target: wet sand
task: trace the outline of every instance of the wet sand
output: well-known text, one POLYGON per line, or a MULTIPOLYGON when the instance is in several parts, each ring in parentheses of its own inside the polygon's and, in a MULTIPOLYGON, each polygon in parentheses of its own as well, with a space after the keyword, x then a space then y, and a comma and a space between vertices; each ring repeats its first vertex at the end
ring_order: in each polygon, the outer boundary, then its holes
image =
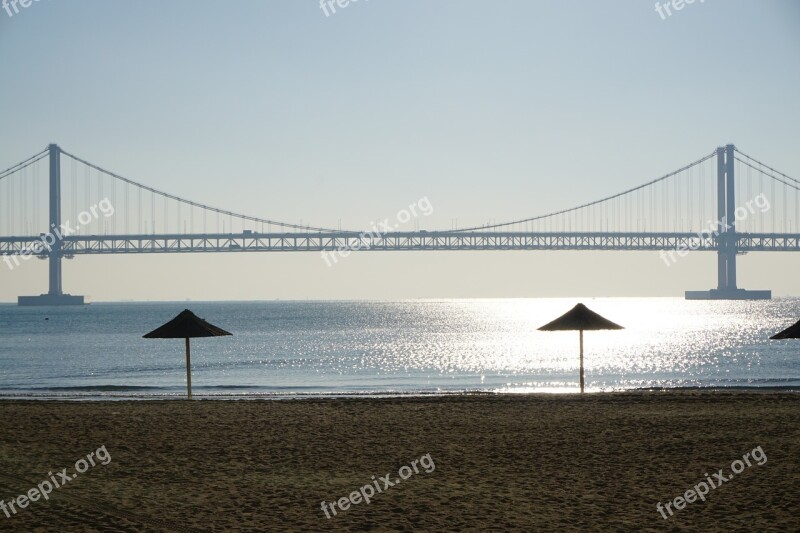
POLYGON ((800 393, 693 392, 505 396, 483 395, 436 398, 301 400, 281 401, 0 402, 0 498, 6 503, 66 468, 74 475, 76 461, 104 445, 112 459, 107 465, 97 464, 51 493, 49 501, 40 499, 7 518, 0 510, 0 530, 7 531, 421 531, 623 531, 791 531, 800 528, 800 393), (722 469, 728 479, 733 461, 760 446, 767 460, 760 466, 750 455, 751 466, 684 508, 665 520, 655 506, 672 500, 722 469), (330 503, 377 482, 380 488, 367 504, 362 500, 328 518, 321 508, 322 500, 330 503), (416 461, 417 471, 402 469, 407 478, 389 488, 378 479, 388 474, 394 483, 401 468, 416 461), (419 462, 428 453, 431 462, 419 462))

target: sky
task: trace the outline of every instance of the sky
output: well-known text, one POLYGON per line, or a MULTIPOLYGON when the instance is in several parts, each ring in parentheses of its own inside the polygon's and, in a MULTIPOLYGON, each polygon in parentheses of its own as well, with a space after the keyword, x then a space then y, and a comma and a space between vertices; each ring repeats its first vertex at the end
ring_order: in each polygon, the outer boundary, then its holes
MULTIPOLYGON (((37 0, 13 13, 0 12, 0 168, 9 167, 52 143, 124 176, 193 200, 264 218, 329 227, 366 228, 372 220, 390 218, 410 204, 427 197, 434 212, 415 221, 421 229, 433 230, 523 218, 591 201, 654 179, 729 143, 794 177, 800 177, 800 100, 800 3, 793 1, 698 0, 662 17, 652 1, 574 1, 360 0, 341 7, 308 0, 214 2, 202 0, 159 2, 91 0, 37 0)), ((316 253, 82 256, 64 263, 65 291, 99 300, 209 300, 669 296, 716 287, 715 254, 696 252, 668 268, 655 252, 360 252, 330 267, 316 253)), ((800 295, 800 254, 758 253, 739 258, 740 287, 772 290, 776 296, 800 295)), ((47 263, 35 261, 12 271, 0 267, 0 302, 47 291, 47 263)))

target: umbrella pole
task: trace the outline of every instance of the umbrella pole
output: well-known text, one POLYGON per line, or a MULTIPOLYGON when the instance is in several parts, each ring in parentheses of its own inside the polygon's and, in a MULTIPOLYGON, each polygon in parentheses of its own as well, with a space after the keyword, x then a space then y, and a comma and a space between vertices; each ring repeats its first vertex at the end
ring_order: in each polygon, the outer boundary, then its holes
POLYGON ((585 385, 584 376, 584 360, 583 337, 583 330, 579 330, 580 348, 580 392, 584 394, 584 383, 585 385))
POLYGON ((191 380, 190 354, 190 340, 188 337, 185 339, 186 351, 186 361, 187 375, 187 379, 188 399, 190 400, 192 399, 191 380))

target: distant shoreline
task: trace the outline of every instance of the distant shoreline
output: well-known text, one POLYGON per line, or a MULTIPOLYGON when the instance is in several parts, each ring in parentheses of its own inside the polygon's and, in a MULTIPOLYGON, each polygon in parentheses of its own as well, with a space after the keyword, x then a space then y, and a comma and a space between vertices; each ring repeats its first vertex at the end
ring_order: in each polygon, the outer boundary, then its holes
MULTIPOLYGON (((581 397, 579 392, 529 392, 521 393, 499 392, 475 390, 470 391, 421 392, 313 393, 309 393, 217 394, 194 393, 194 401, 256 401, 285 401, 289 400, 304 401, 349 400, 355 401, 370 400, 422 399, 427 400, 441 398, 478 397, 501 397, 566 398, 581 397)), ((183 393, 159 393, 135 395, 128 394, 82 395, 32 393, 30 394, 0 394, 0 404, 11 402, 90 402, 174 402, 187 401, 183 393)), ((710 394, 728 393, 733 394, 784 394, 800 393, 800 386, 710 386, 708 387, 661 387, 641 388, 612 391, 587 392, 584 397, 608 397, 647 393, 667 395, 687 393, 710 394)))

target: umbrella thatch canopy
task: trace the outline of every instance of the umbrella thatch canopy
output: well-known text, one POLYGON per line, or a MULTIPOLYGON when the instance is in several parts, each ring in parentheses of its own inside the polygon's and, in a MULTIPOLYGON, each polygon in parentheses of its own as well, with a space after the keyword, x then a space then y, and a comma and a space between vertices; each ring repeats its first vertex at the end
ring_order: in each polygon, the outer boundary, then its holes
POLYGON ((190 338, 205 337, 228 336, 232 334, 205 321, 194 314, 190 310, 186 309, 170 321, 158 328, 143 336, 145 338, 184 338, 186 349, 187 383, 188 399, 192 400, 191 383, 190 350, 190 338))
POLYGON ((770 338, 773 340, 788 339, 796 339, 800 338, 800 320, 792 326, 770 338))
POLYGON ((551 322, 539 328, 540 331, 553 331, 578 330, 580 342, 580 389, 582 394, 584 391, 584 382, 583 341, 583 330, 614 330, 625 329, 621 326, 608 320, 587 308, 584 304, 579 303, 571 310, 565 314, 551 322))

